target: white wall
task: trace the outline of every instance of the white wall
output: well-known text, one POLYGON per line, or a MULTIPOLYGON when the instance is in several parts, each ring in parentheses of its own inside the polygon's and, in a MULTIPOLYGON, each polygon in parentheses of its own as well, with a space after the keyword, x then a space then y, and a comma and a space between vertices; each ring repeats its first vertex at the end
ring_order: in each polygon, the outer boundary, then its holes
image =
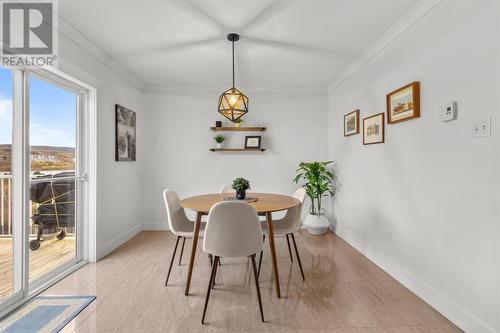
MULTIPOLYGON (((166 224, 161 192, 166 188, 174 189, 182 197, 192 195, 217 192, 223 184, 231 183, 233 179, 239 176, 248 178, 254 191, 269 192, 291 193, 298 187, 292 182, 298 162, 305 160, 324 160, 327 156, 327 117, 328 107, 326 94, 247 93, 250 99, 250 110, 244 118, 246 126, 256 125, 267 126, 268 130, 260 134, 263 138, 263 146, 269 150, 262 153, 219 153, 207 151, 216 145, 212 137, 220 132, 211 132, 209 126, 215 126, 215 121, 224 119, 217 112, 217 100, 219 93, 173 93, 151 92, 145 94, 145 127, 147 131, 145 139, 147 145, 144 149, 147 171, 144 177, 145 190, 144 197, 144 219, 147 228, 160 228, 166 224)), ((227 147, 243 148, 245 135, 259 135, 259 133, 234 133, 228 132, 222 134, 228 136, 227 147)))
POLYGON ((98 144, 97 157, 97 226, 96 252, 98 260, 140 230, 142 221, 141 193, 142 189, 141 178, 143 156, 143 119, 142 90, 131 82, 124 71, 116 70, 107 62, 89 51, 93 47, 70 30, 65 30, 66 35, 60 33, 59 46, 59 69, 64 72, 92 86, 97 89, 97 137, 98 144), (137 162, 114 162, 115 125, 114 121, 115 103, 120 104, 137 112, 137 162))
POLYGON ((463 1, 446 0, 367 64, 334 89, 329 99, 330 158, 337 161, 339 188, 332 209, 337 232, 444 314, 468 332, 500 332, 500 148, 500 99, 500 6, 497 0, 463 1), (361 117, 385 111, 385 94, 417 79, 421 84, 421 118, 386 126, 386 144, 362 146, 362 135, 343 138, 343 115, 355 109, 361 109, 361 117), (483 117, 492 117, 492 137, 472 140, 472 121, 483 117), (458 120, 447 123, 438 121, 438 105, 447 101, 458 101, 458 120))

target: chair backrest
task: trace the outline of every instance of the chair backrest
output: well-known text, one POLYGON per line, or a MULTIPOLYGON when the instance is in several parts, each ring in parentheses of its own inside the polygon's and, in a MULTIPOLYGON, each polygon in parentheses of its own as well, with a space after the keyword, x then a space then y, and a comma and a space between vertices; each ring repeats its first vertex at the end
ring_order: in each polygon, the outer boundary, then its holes
POLYGON ((231 184, 226 184, 222 186, 219 191, 220 194, 229 193, 234 194, 235 192, 231 184))
POLYGON ((163 197, 167 212, 167 217, 170 230, 172 233, 177 234, 177 230, 181 230, 180 225, 186 223, 190 222, 186 215, 184 210, 180 204, 180 200, 176 192, 168 189, 163 190, 163 197))
POLYGON ((300 225, 302 214, 303 205, 307 195, 306 191, 304 188, 300 188, 296 190, 292 196, 298 200, 299 200, 300 204, 299 205, 288 210, 284 217, 285 223, 289 223, 290 224, 290 228, 298 229, 300 225))
POLYGON ((263 240, 261 227, 258 215, 255 209, 245 202, 235 201, 228 201, 215 204, 210 210, 208 217, 203 244, 203 250, 208 253, 222 257, 243 257, 258 253, 263 249, 263 240))

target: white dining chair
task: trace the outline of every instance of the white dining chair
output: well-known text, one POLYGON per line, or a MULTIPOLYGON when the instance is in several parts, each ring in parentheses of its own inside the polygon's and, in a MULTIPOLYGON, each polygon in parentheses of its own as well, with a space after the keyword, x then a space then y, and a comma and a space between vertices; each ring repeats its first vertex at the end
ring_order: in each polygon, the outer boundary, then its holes
POLYGON ((217 272, 218 262, 221 257, 250 257, 252 264, 258 300, 261 319, 264 322, 260 290, 257 274, 257 270, 255 257, 257 253, 261 252, 263 248, 262 230, 256 210, 251 206, 245 202, 239 201, 229 201, 216 203, 210 210, 209 214, 203 242, 203 251, 213 255, 214 259, 212 267, 212 272, 209 281, 201 323, 204 323, 209 297, 214 284, 217 272))
MULTIPOLYGON (((163 191, 163 197, 167 213, 167 218, 170 230, 177 238, 169 267, 165 284, 167 286, 179 242, 182 238, 182 245, 181 254, 179 260, 179 265, 180 265, 184 248, 184 243, 186 238, 193 239, 194 222, 188 219, 183 208, 180 204, 180 200, 176 192, 167 189, 163 191)), ((200 227, 200 237, 203 237, 203 234, 206 223, 202 223, 200 227)))
MULTIPOLYGON (((287 210, 285 216, 281 219, 273 220, 272 224, 274 236, 286 235, 286 236, 289 253, 292 263, 293 259, 291 250, 289 237, 293 238, 292 239, 297 259, 303 280, 305 279, 301 262, 294 235, 295 232, 299 229, 301 221, 303 204, 306 197, 306 192, 304 188, 299 188, 294 192, 293 197, 299 200, 300 204, 297 206, 287 210)), ((266 222, 261 222, 265 241, 265 237, 268 233, 266 222)), ((261 268, 263 252, 260 253, 258 275, 260 275, 260 268, 261 268)))
POLYGON ((225 184, 220 188, 219 193, 222 194, 228 193, 233 194, 236 192, 233 188, 231 184, 225 184))

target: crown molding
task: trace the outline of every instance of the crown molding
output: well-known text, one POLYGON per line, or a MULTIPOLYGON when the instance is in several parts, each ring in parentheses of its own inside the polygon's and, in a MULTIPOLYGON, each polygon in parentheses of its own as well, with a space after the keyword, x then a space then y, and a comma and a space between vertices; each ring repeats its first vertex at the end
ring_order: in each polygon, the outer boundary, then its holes
MULTIPOLYGON (((327 94, 326 88, 321 86, 313 87, 303 87, 269 86, 238 86, 238 89, 246 94, 253 93, 271 93, 286 94, 309 95, 322 95, 327 94)), ((146 84, 142 87, 144 92, 171 93, 212 93, 219 94, 226 90, 229 87, 202 85, 172 85, 150 84, 146 84)))
POLYGON ((59 33, 61 34, 73 42, 92 55, 113 72, 125 80, 138 89, 142 91, 144 84, 142 82, 116 61, 108 54, 91 41, 75 28, 61 17, 59 15, 59 33))
POLYGON ((351 64, 339 74, 332 79, 326 88, 328 92, 332 92, 346 80, 366 65, 375 57, 395 41, 407 31, 435 8, 443 0, 420 0, 409 12, 404 15, 393 25, 351 64))

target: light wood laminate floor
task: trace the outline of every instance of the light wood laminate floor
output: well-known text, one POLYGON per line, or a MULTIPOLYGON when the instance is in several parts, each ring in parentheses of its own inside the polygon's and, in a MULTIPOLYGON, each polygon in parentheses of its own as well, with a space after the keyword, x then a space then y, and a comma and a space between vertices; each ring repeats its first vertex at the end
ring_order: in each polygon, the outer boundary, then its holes
POLYGON ((82 295, 96 295, 97 299, 65 328, 63 332, 257 332, 265 331, 286 332, 385 333, 449 333, 462 331, 333 233, 318 237, 302 231, 296 236, 307 280, 302 282, 298 265, 290 262, 285 238, 278 238, 276 243, 283 299, 276 299, 271 276, 270 256, 267 245, 260 279, 266 323, 261 323, 250 265, 247 259, 233 259, 223 258, 218 272, 215 290, 212 294, 207 313, 207 325, 200 325, 205 293, 210 273, 210 264, 206 255, 197 255, 190 296, 183 296, 190 244, 187 240, 182 266, 175 265, 170 278, 170 286, 165 287, 164 282, 175 239, 171 233, 163 231, 151 231, 141 233, 96 264, 89 264, 69 276, 45 292, 45 294, 82 295))

